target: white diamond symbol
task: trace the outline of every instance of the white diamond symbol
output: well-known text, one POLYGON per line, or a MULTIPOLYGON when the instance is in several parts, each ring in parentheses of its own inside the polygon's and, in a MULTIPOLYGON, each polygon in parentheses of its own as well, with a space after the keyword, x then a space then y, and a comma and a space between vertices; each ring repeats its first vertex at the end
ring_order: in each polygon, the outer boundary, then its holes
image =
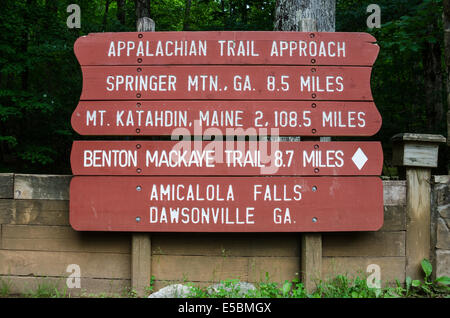
POLYGON ((352 160, 355 164, 359 170, 361 170, 363 166, 364 166, 368 159, 364 152, 360 149, 362 148, 358 148, 358 149, 355 153, 352 158, 352 160))

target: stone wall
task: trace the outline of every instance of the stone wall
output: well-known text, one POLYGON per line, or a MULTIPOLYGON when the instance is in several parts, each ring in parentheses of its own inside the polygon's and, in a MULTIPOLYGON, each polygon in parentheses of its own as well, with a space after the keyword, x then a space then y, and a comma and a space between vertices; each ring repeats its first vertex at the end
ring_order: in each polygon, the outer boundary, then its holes
POLYGON ((433 253, 434 257, 435 273, 436 277, 443 276, 450 276, 450 176, 446 175, 444 176, 434 176, 434 181, 432 195, 432 222, 435 232, 432 240, 434 248, 433 253))

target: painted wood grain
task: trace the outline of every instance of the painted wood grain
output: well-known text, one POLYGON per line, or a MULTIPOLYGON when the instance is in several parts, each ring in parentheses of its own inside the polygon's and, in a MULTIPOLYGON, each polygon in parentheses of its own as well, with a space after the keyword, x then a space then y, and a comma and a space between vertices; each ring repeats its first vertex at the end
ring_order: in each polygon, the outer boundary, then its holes
POLYGON ((203 31, 199 32, 137 32, 91 33, 76 40, 74 47, 74 51, 81 65, 144 65, 179 64, 276 64, 299 65, 373 65, 379 50, 378 45, 374 44, 375 38, 367 33, 354 32, 350 33, 340 32, 280 32, 256 31, 252 32, 232 31, 203 31))
POLYGON ((133 141, 74 141, 71 152, 71 167, 74 175, 93 175, 164 176, 174 175, 183 176, 256 176, 261 175, 302 176, 377 176, 381 174, 383 162, 383 151, 380 142, 328 142, 306 141, 297 143, 285 142, 268 142, 264 141, 250 142, 211 141, 207 142, 195 141, 156 141, 137 140, 133 141))
POLYGON ((255 66, 146 66, 139 67, 123 66, 117 66, 113 68, 105 66, 83 66, 82 70, 83 76, 83 86, 80 100, 90 101, 95 100, 315 100, 354 101, 373 101, 370 85, 371 68, 367 67, 299 66, 286 67, 274 66, 259 67, 255 66))
POLYGON ((325 136, 372 136, 381 128, 382 119, 374 103, 370 102, 284 101, 219 101, 215 100, 193 101, 188 100, 182 101, 123 101, 80 101, 71 118, 71 124, 74 130, 83 135, 128 135, 135 136, 158 135, 231 135, 262 135, 277 134, 282 135, 325 136))
POLYGON ((237 177, 232 178, 220 177, 167 177, 79 176, 73 178, 71 183, 70 224, 77 230, 93 231, 178 232, 306 232, 379 230, 383 223, 382 182, 378 177, 237 177), (158 189, 173 191, 168 200, 161 200, 158 189), (276 188, 278 192, 276 198, 272 192, 270 200, 266 191, 272 191, 276 188), (215 207, 214 214, 207 215, 207 207, 215 207), (176 211, 171 214, 169 208, 186 210, 176 211), (301 188, 301 198, 297 192, 301 188), (362 212, 355 214, 354 209, 362 212), (211 198, 211 193, 217 193, 211 198))

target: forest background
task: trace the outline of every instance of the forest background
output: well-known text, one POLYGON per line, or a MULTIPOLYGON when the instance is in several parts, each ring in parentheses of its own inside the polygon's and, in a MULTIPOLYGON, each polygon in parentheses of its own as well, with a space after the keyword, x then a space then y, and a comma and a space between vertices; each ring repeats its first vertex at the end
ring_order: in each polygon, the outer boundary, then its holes
MULTIPOLYGON (((214 31, 218 30, 269 31, 274 30, 275 10, 281 0, 94 0, 77 0, 81 10, 81 28, 67 28, 66 21, 68 16, 67 7, 74 0, 2 0, 0 6, 0 172, 62 174, 70 174, 70 152, 73 140, 84 140, 71 128, 70 119, 79 99, 82 85, 81 69, 73 53, 73 44, 78 37, 93 32, 112 32, 135 31, 137 18, 144 15, 152 18, 156 24, 156 31, 214 31)), ((370 0, 336 0, 336 32, 368 32, 375 36, 381 49, 373 70, 371 84, 374 100, 383 119, 383 126, 375 136, 368 138, 346 138, 356 140, 379 140, 383 144, 385 163, 383 174, 389 176, 398 174, 391 166, 392 148, 390 138, 395 134, 404 132, 440 134, 446 136, 447 93, 446 88, 448 74, 445 59, 443 8, 443 0, 370 0), (369 29, 366 22, 368 16, 367 5, 375 3, 381 7, 381 27, 369 29)), ((440 166, 433 174, 448 174, 449 148, 443 145, 439 158, 440 166)), ((347 140, 344 138, 333 138, 333 140, 347 140)))

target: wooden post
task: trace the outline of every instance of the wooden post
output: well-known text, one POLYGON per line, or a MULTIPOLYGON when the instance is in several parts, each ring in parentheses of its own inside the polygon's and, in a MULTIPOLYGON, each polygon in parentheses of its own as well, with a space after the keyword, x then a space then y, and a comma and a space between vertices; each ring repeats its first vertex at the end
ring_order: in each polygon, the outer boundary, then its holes
POLYGON ((316 281, 320 279, 322 272, 322 237, 321 233, 304 233, 301 237, 301 280, 304 285, 305 289, 310 293, 314 292, 316 285, 316 281))
POLYGON ((152 19, 147 17, 143 17, 143 18, 138 19, 137 24, 137 31, 140 32, 154 32, 155 30, 155 23, 152 19))
MULTIPOLYGON (((301 237, 301 279, 307 292, 312 293, 316 286, 316 281, 321 278, 322 266, 322 237, 321 233, 304 233, 301 237)), ((304 32, 317 32, 317 21, 314 19, 306 18, 302 18, 300 12, 297 12, 297 15, 299 31, 304 32)), ((320 137, 319 141, 330 141, 331 137, 320 137)), ((318 138, 308 138, 308 140, 313 140, 318 138)))
MULTIPOLYGON (((301 279, 307 291, 311 293, 315 290, 316 282, 322 277, 322 237, 321 233, 304 233, 301 238, 301 279)), ((296 19, 298 26, 298 30, 302 32, 316 32, 318 31, 335 32, 335 1, 331 0, 324 0, 322 1, 312 1, 308 4, 309 8, 299 9, 296 13, 296 19)), ((320 137, 320 142, 331 141, 331 137, 320 137)), ((310 137, 306 140, 312 140, 310 137)))
POLYGON ((425 258, 430 260, 431 241, 431 168, 437 167, 438 157, 438 150, 439 144, 446 141, 445 137, 439 135, 419 134, 414 134, 407 133, 396 135, 392 137, 393 147, 393 163, 398 166, 405 167, 406 171, 407 199, 406 207, 407 211, 406 238, 406 275, 414 279, 423 279, 423 274, 421 267, 421 261, 425 258))
MULTIPOLYGON (((151 278, 151 233, 132 233, 131 266, 131 288, 141 297, 145 295, 145 288, 149 286, 151 278)), ((155 32, 155 24, 153 20, 147 17, 138 18, 137 25, 137 32, 155 32)))
POLYGON ((132 255, 131 266, 131 279, 132 289, 141 297, 145 295, 145 288, 149 286, 151 278, 151 235, 147 233, 132 233, 132 247, 131 251, 132 255))

